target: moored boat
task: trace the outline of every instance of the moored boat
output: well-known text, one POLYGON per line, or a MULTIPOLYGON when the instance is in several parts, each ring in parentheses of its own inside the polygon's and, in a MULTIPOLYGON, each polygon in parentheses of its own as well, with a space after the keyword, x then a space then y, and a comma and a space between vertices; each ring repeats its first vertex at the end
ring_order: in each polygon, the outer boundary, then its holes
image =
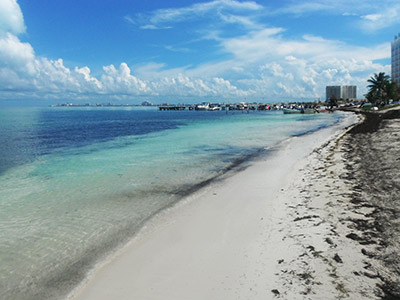
POLYGON ((199 104, 195 106, 195 110, 200 111, 205 111, 209 109, 210 107, 209 103, 202 102, 204 103, 200 104, 199 104))
POLYGON ((316 113, 316 110, 312 108, 294 108, 290 109, 288 108, 284 108, 283 111, 284 114, 311 114, 316 113))
POLYGON ((296 108, 291 109, 287 108, 283 108, 283 113, 286 114, 300 114, 301 112, 301 110, 299 109, 294 109, 296 108))

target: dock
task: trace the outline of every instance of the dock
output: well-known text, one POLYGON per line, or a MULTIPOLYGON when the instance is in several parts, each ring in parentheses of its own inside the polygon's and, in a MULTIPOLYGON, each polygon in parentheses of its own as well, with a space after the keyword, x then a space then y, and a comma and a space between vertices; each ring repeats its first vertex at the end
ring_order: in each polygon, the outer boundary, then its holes
POLYGON ((186 109, 186 106, 178 106, 172 105, 168 105, 166 106, 159 106, 159 110, 162 111, 181 111, 186 109))
POLYGON ((159 105, 158 107, 160 111, 181 111, 188 110, 193 111, 191 110, 200 111, 207 111, 230 110, 236 110, 247 111, 254 110, 252 111, 259 110, 275 110, 279 108, 275 105, 263 104, 247 104, 242 102, 237 104, 214 104, 206 103, 191 105, 175 105, 171 104, 159 105))

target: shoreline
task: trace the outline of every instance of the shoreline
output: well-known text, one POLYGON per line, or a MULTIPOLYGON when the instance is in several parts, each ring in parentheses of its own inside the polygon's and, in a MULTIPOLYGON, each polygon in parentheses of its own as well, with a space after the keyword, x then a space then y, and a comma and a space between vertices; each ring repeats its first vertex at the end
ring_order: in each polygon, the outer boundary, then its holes
MULTIPOLYGON (((261 255, 265 266, 281 267, 276 263, 282 247, 276 247, 281 243, 277 216, 282 215, 282 207, 276 198, 281 199, 281 188, 292 180, 299 166, 304 163, 304 159, 315 147, 325 143, 327 138, 337 134, 338 127, 344 125, 335 125, 309 135, 294 137, 285 142, 281 149, 275 153, 250 163, 248 167, 219 182, 213 182, 161 214, 150 221, 128 245, 120 250, 106 261, 98 265, 84 282, 67 297, 69 299, 106 299, 111 297, 120 299, 129 298, 147 298, 152 295, 149 299, 179 299, 185 296, 194 299, 207 297, 198 290, 209 292, 214 285, 214 293, 207 296, 232 297, 245 291, 241 288, 234 293, 232 289, 242 284, 249 285, 247 296, 261 297, 257 287, 250 287, 250 279, 241 278, 241 271, 249 268, 259 269, 257 260, 261 254, 249 253, 254 251, 254 247, 261 249, 269 243, 274 255, 261 255), (166 296, 166 289, 173 293, 174 286, 181 288, 180 295, 166 296), (237 260, 235 250, 244 256, 237 260), (190 282, 189 278, 198 279, 196 285, 190 282), (173 285, 169 280, 171 275, 176 278, 173 285), (126 282, 127 278, 135 278, 134 282, 126 282), (273 237, 267 232, 272 231, 276 233, 273 237), (160 272, 167 276, 159 279, 160 272), (219 228, 228 226, 220 233, 219 228), (231 290, 222 287, 231 285, 231 290), (135 267, 131 269, 126 266, 130 264, 135 267), (185 287, 181 281, 188 281, 185 287), (244 209, 249 211, 243 216, 244 209), (193 237, 195 231, 199 236, 193 237), (244 254, 242 247, 247 248, 244 254), (257 218, 252 214, 260 214, 257 218), (175 251, 182 252, 178 256, 175 251), (163 259, 157 259, 162 254, 163 259)), ((275 275, 272 271, 264 273, 259 270, 259 276, 272 283, 275 275)), ((273 285, 269 290, 264 288, 262 293, 264 297, 272 295, 273 285)), ((262 281, 255 279, 260 285, 262 281)))

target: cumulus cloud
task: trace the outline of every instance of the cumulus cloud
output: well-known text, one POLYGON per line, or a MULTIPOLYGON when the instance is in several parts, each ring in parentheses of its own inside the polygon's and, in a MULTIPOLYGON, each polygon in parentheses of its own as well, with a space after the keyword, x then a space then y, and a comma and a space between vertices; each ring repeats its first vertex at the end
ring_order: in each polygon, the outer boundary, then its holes
POLYGON ((0 67, 12 69, 19 73, 23 73, 27 72, 32 75, 35 71, 34 60, 35 55, 32 46, 28 43, 23 43, 15 36, 10 33, 6 33, 4 37, 0 39, 0 67))
POLYGON ((0 3, 0 36, 6 33, 19 34, 25 32, 25 26, 22 13, 20 8, 16 1, 17 0, 2 0, 0 3))
MULTIPOLYGON (((91 72, 90 68, 86 66, 81 68, 75 67, 75 73, 80 74, 82 75, 80 82, 83 82, 79 85, 82 86, 88 86, 90 90, 96 89, 101 90, 103 89, 103 85, 99 80, 94 77, 91 76, 91 72)), ((79 79, 79 75, 77 76, 79 79)))
POLYGON ((118 70, 112 65, 106 66, 102 68, 104 72, 101 78, 101 81, 104 86, 104 88, 107 93, 126 94, 138 95, 145 94, 151 91, 145 82, 132 75, 130 69, 126 63, 121 63, 121 64, 118 70))
MULTIPOLYGON (((175 95, 184 97, 189 96, 214 96, 223 94, 231 97, 243 95, 247 93, 239 89, 229 81, 219 77, 204 79, 185 75, 176 70, 169 70, 162 76, 154 76, 161 68, 166 67, 162 64, 150 64, 141 68, 141 72, 147 74, 150 79, 144 80, 134 75, 130 67, 124 62, 117 67, 113 65, 104 66, 102 74, 97 78, 91 74, 91 69, 87 66, 71 68, 66 67, 62 59, 53 60, 43 57, 37 57, 32 46, 28 43, 22 42, 17 36, 25 31, 22 13, 16 1, 6 0, 0 1, 0 13, 8 16, 1 19, 0 38, 0 79, 2 91, 43 95, 63 96, 65 93, 78 96, 83 94, 124 96, 142 96, 175 95)), ((215 6, 226 5, 237 8, 255 8, 255 4, 251 2, 242 3, 231 0, 218 0, 211 4, 215 6)), ((125 17, 126 21, 131 23, 136 21, 129 17, 125 17)), ((201 9, 201 6, 195 6, 194 9, 201 9)), ((177 49, 170 47, 172 51, 177 49)))
POLYGON ((180 73, 175 76, 165 77, 159 79, 151 82, 152 89, 156 95, 163 95, 179 97, 214 97, 231 98, 242 97, 250 95, 249 91, 242 90, 229 81, 219 77, 205 79, 190 77, 180 73))
MULTIPOLYGON (((390 66, 373 63, 374 60, 390 57, 390 44, 378 45, 370 48, 350 45, 343 42, 305 34, 301 39, 288 39, 283 36, 284 30, 280 28, 265 28, 261 30, 255 30, 246 35, 229 38, 216 38, 220 43, 222 48, 234 55, 234 58, 224 65, 226 73, 232 73, 231 70, 236 69, 248 70, 247 79, 243 78, 236 81, 238 86, 252 94, 272 98, 276 97, 293 98, 323 98, 326 85, 334 84, 343 85, 351 84, 359 86, 359 97, 366 93, 365 84, 366 80, 372 73, 384 71, 390 74, 390 66)), ((223 68, 222 63, 218 67, 223 68)), ((209 68, 215 68, 210 64, 209 68)))
MULTIPOLYGON (((178 68, 168 68, 167 63, 156 63, 152 62, 138 66, 129 66, 124 61, 118 65, 104 66, 99 74, 93 75, 89 66, 68 68, 62 59, 54 60, 37 56, 33 48, 29 43, 21 41, 25 26, 21 10, 15 0, 0 0, 0 90, 8 92, 60 96, 67 94, 77 97, 84 95, 126 97, 148 96, 161 98, 168 96, 180 98, 189 97, 243 98, 261 100, 304 98, 309 99, 323 97, 326 85, 335 84, 353 84, 359 86, 359 95, 363 94, 366 79, 373 73, 382 71, 390 73, 390 67, 375 63, 373 61, 390 57, 390 44, 383 44, 368 48, 352 45, 339 41, 308 34, 298 38, 287 38, 285 28, 262 26, 240 12, 245 11, 258 11, 262 9, 260 5, 251 1, 221 0, 199 3, 183 8, 157 10, 146 20, 151 23, 143 24, 135 18, 125 17, 126 22, 152 29, 168 28, 167 22, 174 22, 192 17, 205 15, 211 12, 225 23, 241 24, 247 28, 246 32, 227 37, 217 32, 209 32, 207 38, 214 41, 220 53, 227 54, 226 59, 193 66, 185 66, 178 68)), ((363 21, 378 24, 381 15, 388 16, 382 9, 374 15, 365 13, 363 21)), ((343 11, 348 9, 343 0, 335 4, 321 0, 316 8, 323 9, 327 5, 343 5, 343 11)), ((170 46, 165 47, 170 51, 187 52, 189 49, 170 46)), ((308 5, 296 6, 298 12, 310 9, 308 5)))
POLYGON ((239 97, 249 96, 253 93, 252 92, 248 90, 247 91, 241 90, 238 87, 234 85, 229 81, 222 78, 217 77, 213 79, 214 83, 213 87, 215 91, 215 94, 219 94, 231 96, 236 97, 234 96, 239 97))

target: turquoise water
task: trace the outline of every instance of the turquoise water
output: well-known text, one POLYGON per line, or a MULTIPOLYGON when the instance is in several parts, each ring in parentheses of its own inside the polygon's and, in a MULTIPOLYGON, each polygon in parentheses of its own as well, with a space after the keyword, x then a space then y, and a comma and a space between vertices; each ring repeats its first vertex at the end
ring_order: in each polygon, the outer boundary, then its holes
POLYGON ((337 123, 342 114, 285 115, 280 112, 160 112, 154 109, 100 108, 8 108, 0 111, 0 269, 0 299, 58 299, 80 282, 94 263, 131 237, 152 215, 177 201, 201 184, 219 176, 246 158, 267 150, 287 138, 313 131, 337 123))

